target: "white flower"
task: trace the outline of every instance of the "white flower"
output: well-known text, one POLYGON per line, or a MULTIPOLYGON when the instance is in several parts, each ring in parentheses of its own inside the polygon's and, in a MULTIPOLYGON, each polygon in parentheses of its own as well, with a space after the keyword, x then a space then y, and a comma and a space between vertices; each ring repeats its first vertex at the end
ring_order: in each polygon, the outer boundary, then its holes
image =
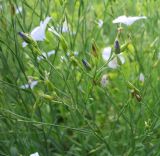
POLYGON ((38 83, 38 81, 32 81, 27 84, 21 85, 20 88, 22 89, 26 89, 30 88, 33 89, 38 83))
MULTIPOLYGON (((111 47, 106 47, 105 49, 104 47, 102 54, 102 58, 106 61, 108 61, 111 57, 111 49, 112 51, 111 47)), ((119 65, 117 61, 117 58, 116 57, 112 59, 108 64, 109 67, 113 69, 116 69, 119 65)), ((118 54, 117 56, 120 60, 123 65, 125 63, 125 59, 122 53, 118 54)))
POLYGON ((16 14, 18 14, 22 12, 22 7, 17 7, 16 10, 16 14))
POLYGON ((31 154, 29 155, 31 156, 39 156, 38 152, 35 153, 31 154))
POLYGON ((77 52, 76 50, 74 53, 74 56, 78 56, 79 54, 78 50, 77 52))
MULTIPOLYGON (((40 26, 35 27, 32 31, 30 35, 31 35, 32 38, 36 41, 44 41, 46 37, 45 36, 45 32, 47 25, 51 19, 51 17, 47 17, 45 20, 40 22, 40 26)), ((28 44, 25 42, 23 42, 22 45, 24 47, 28 44)))
POLYGON ((139 77, 139 81, 144 82, 145 78, 143 73, 140 73, 139 77))
POLYGON ((59 36, 58 32, 62 31, 61 30, 61 28, 63 33, 69 32, 69 29, 68 24, 66 18, 65 21, 63 23, 62 27, 59 25, 56 27, 55 28, 52 26, 49 28, 47 29, 50 31, 54 33, 55 33, 55 35, 59 36))
POLYGON ((105 49, 104 47, 102 54, 102 58, 106 61, 108 61, 111 56, 111 47, 106 47, 105 49))
MULTIPOLYGON (((51 50, 53 51, 49 51, 48 53, 44 52, 42 54, 45 58, 49 57, 54 54, 55 54, 55 50, 51 50)), ((42 56, 38 56, 37 59, 39 61, 43 60, 44 58, 42 56)))
POLYGON ((69 32, 69 30, 68 25, 66 20, 65 20, 62 27, 62 32, 69 32))
POLYGON ((109 82, 107 74, 106 74, 102 76, 101 81, 101 85, 102 87, 106 87, 106 86, 109 82))
POLYGON ((138 16, 132 17, 130 16, 128 17, 124 15, 123 16, 119 16, 119 17, 113 20, 113 23, 122 23, 129 26, 130 25, 131 25, 135 22, 141 19, 145 19, 148 17, 144 16, 138 16))
POLYGON ((118 56, 122 64, 126 63, 125 62, 125 59, 122 53, 120 54, 118 54, 118 56))
MULTIPOLYGON (((116 69, 119 65, 116 57, 108 63, 108 66, 113 69, 116 69)), ((123 55, 121 54, 123 53, 117 55, 117 56, 120 60, 123 65, 125 63, 125 59, 123 55)))
POLYGON ((99 19, 98 22, 98 26, 100 29, 103 25, 103 20, 99 19))
POLYGON ((110 68, 115 69, 119 66, 118 65, 117 58, 115 58, 109 62, 108 65, 110 68))

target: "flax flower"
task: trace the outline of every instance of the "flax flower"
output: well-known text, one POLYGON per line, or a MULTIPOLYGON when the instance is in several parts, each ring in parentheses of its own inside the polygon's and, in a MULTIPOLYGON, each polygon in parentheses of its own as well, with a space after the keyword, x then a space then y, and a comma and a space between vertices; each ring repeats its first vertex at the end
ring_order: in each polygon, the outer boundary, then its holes
POLYGON ((135 22, 142 19, 147 19, 147 17, 145 16, 138 16, 132 17, 130 16, 128 17, 124 15, 122 16, 120 16, 113 20, 113 23, 122 23, 128 26, 133 24, 135 22))
MULTIPOLYGON (((111 47, 107 47, 103 49, 102 54, 102 58, 105 60, 103 61, 108 61, 111 57, 111 51, 112 51, 111 47)), ((113 59, 109 61, 108 66, 109 67, 113 69, 116 69, 119 65, 116 57, 114 58, 113 59)), ((125 59, 122 53, 118 54, 117 56, 123 65, 125 63, 125 59)))
MULTIPOLYGON (((51 19, 51 17, 46 17, 46 19, 45 20, 40 22, 40 25, 36 27, 32 30, 30 34, 32 38, 36 41, 44 41, 46 37, 45 34, 45 32, 47 25, 51 19)), ((25 42, 23 42, 22 45, 24 47, 28 44, 25 42)))

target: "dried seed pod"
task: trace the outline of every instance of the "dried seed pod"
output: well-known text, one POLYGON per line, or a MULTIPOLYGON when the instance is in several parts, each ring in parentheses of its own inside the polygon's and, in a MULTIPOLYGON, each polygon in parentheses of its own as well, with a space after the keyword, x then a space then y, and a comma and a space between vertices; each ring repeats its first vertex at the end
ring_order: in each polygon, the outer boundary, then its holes
POLYGON ((91 53, 93 56, 98 58, 98 49, 96 44, 95 41, 93 41, 92 46, 92 52, 91 53))
POLYGON ((139 94, 141 93, 137 93, 136 90, 132 89, 134 90, 131 90, 131 92, 132 98, 136 98, 136 99, 139 103, 142 99, 141 95, 139 94))
POLYGON ((135 96, 138 102, 140 102, 142 99, 141 95, 136 93, 135 96))

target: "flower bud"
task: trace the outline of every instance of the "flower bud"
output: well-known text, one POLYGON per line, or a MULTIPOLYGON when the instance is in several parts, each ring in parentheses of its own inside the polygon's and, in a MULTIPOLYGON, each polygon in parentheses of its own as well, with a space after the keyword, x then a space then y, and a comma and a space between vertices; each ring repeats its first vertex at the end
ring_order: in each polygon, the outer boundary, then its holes
POLYGON ((87 70, 91 70, 91 65, 84 59, 82 59, 82 62, 84 66, 87 70))
POLYGON ((28 43, 31 43, 33 40, 29 34, 21 32, 18 33, 23 40, 28 43))
POLYGON ((121 51, 120 52, 120 47, 118 39, 116 39, 114 45, 116 55, 117 53, 118 55, 121 51))
POLYGON ((28 34, 26 33, 20 32, 18 33, 23 40, 30 45, 30 47, 33 51, 35 54, 41 55, 41 52, 36 41, 28 34))

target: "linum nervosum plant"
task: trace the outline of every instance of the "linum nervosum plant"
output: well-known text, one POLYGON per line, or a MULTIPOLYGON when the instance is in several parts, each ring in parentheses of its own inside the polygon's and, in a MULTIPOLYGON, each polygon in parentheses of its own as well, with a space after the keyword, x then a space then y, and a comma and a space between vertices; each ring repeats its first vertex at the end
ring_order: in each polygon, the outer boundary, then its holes
MULTIPOLYGON (((55 36, 60 42, 61 47, 62 45, 62 49, 66 54, 66 62, 71 64, 71 69, 76 68, 79 73, 83 73, 88 76, 88 78, 92 81, 91 88, 93 88, 97 85, 100 85, 100 77, 102 74, 102 72, 109 62, 111 68, 117 68, 122 65, 125 61, 125 60, 121 54, 127 50, 134 49, 134 45, 132 44, 130 34, 127 36, 129 36, 127 40, 122 46, 120 46, 119 41, 119 39, 123 30, 123 29, 120 24, 120 27, 118 27, 118 32, 114 44, 112 48, 108 48, 109 50, 110 51, 105 51, 103 52, 103 56, 105 60, 107 59, 106 63, 100 67, 98 66, 99 62, 99 54, 97 46, 94 40, 91 46, 90 62, 91 60, 92 64, 92 65, 86 60, 82 57, 82 63, 84 67, 84 70, 83 68, 80 61, 73 55, 75 54, 71 52, 64 37, 60 34, 55 31, 53 27, 49 29, 55 36)), ((31 35, 21 32, 19 32, 19 34, 28 45, 29 43, 29 47, 33 53, 35 60, 33 61, 37 61, 38 56, 43 58, 53 70, 55 70, 57 74, 59 74, 60 78, 64 79, 66 86, 67 84, 67 80, 66 82, 65 77, 62 72, 57 70, 55 66, 53 66, 52 62, 49 61, 47 57, 43 55, 37 44, 36 40, 39 41, 45 39, 45 31, 47 24, 51 18, 47 17, 43 23, 42 21, 40 25, 40 26, 34 29, 31 33, 31 35), (44 25, 45 21, 47 21, 47 22, 44 27, 44 25)), ((142 19, 146 19, 146 17, 131 17, 121 16, 119 17, 112 22, 115 23, 123 23, 127 25, 131 25, 132 24, 136 21, 142 19)), ((141 97, 140 92, 131 82, 127 81, 126 80, 126 85, 131 91, 131 93, 132 97, 136 98, 139 103, 141 101, 141 97)), ((56 94, 52 95, 46 94, 41 91, 37 93, 39 94, 38 95, 45 99, 55 102, 59 103, 63 103, 64 102, 59 99, 57 99, 57 95, 56 94), (56 99, 57 101, 53 100, 56 99)), ((101 86, 104 87, 107 85, 106 82, 108 78, 106 75, 106 77, 102 76, 103 80, 101 82, 101 86)), ((72 107, 77 110, 80 115, 81 111, 79 107, 73 103, 70 107, 72 107)), ((106 141, 105 143, 109 153, 111 153, 111 150, 109 145, 106 141)), ((86 112, 88 113, 88 109, 84 106, 83 106, 86 112)), ((52 87, 53 83, 48 80, 52 87)), ((94 133, 95 133, 95 129, 91 129, 94 133)), ((99 138, 98 133, 96 136, 99 138)), ((34 67, 37 68, 37 65, 34 67)), ((87 102, 88 101, 86 101, 85 106, 87 102)), ((96 123, 94 123, 95 125, 96 127, 96 123)), ((79 82, 82 83, 84 82, 79 82)), ((52 89, 55 87, 51 88, 52 89)))
MULTIPOLYGON (((0 81, 2 85, 0 95, 0 116, 1 118, 0 127, 2 135, 0 137, 0 155, 22 156, 50 156, 93 155, 97 156, 116 155, 160 155, 158 138, 159 134, 159 95, 158 90, 159 82, 150 80, 157 80, 158 71, 152 71, 158 67, 159 63, 157 56, 157 31, 153 33, 149 26, 150 23, 155 22, 146 11, 146 7, 138 7, 141 2, 127 2, 125 5, 131 9, 130 15, 141 15, 145 14, 147 16, 125 16, 123 11, 117 12, 117 1, 108 2, 104 0, 101 5, 99 1, 51 1, 42 1, 29 3, 24 1, 19 2, 10 0, 8 2, 0 1, 1 32, 0 41, 1 72, 0 81), (131 7, 135 3, 140 12, 131 7), (11 11, 10 15, 6 14, 8 7, 11 11), (100 11, 104 6, 104 12, 100 11), (153 50, 153 57, 151 52, 153 50)), ((151 6, 155 9, 156 4, 152 3, 151 6)), ((119 0, 119 5, 123 2, 119 0)))

